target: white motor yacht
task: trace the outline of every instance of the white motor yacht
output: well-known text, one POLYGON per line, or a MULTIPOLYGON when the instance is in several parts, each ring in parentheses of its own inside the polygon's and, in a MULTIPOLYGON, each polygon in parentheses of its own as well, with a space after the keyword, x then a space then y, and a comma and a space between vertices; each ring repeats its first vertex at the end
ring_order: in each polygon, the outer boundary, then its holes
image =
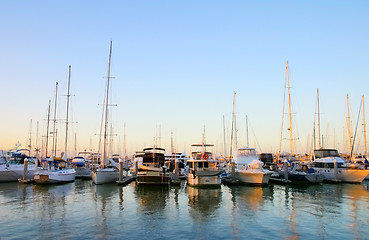
POLYGON ((314 157, 313 162, 315 171, 324 175, 324 181, 337 182, 360 183, 368 176, 369 170, 350 167, 340 156, 336 149, 318 149, 314 151, 314 157))
POLYGON ((221 186, 221 179, 220 175, 224 172, 219 167, 219 160, 216 160, 213 154, 213 150, 214 144, 208 144, 202 143, 204 144, 195 144, 191 145, 191 152, 190 159, 186 161, 189 166, 189 171, 187 174, 187 183, 192 186, 202 187, 211 186, 221 186))
POLYGON ((35 167, 34 162, 35 164, 35 159, 30 157, 23 153, 20 149, 16 149, 15 151, 9 151, 3 152, 0 156, 0 182, 11 182, 18 181, 18 179, 21 179, 24 175, 24 162, 27 161, 28 165, 27 170, 27 174, 26 178, 29 179, 33 177, 35 167))
POLYGON ((254 148, 239 148, 234 156, 235 156, 233 160, 235 165, 235 172, 236 178, 240 183, 253 184, 268 184, 271 176, 273 172, 265 169, 263 169, 264 162, 260 161, 254 148))

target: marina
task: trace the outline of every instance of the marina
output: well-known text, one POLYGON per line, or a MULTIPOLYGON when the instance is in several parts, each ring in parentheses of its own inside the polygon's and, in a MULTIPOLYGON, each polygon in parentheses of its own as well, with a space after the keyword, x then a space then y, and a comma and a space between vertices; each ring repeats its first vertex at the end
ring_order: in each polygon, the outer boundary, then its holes
POLYGON ((365 95, 368 95, 369 57, 368 41, 369 1, 143 1, 22 1, 2 0, 0 4, 0 26, 3 35, 0 53, 0 240, 37 239, 149 239, 194 239, 266 239, 270 240, 329 239, 369 239, 369 151, 367 147, 367 132, 365 95))
POLYGON ((7 239, 114 239, 123 237, 129 239, 242 239, 246 237, 253 239, 368 239, 369 226, 368 204, 369 200, 368 181, 358 184, 323 184, 303 186, 271 184, 265 187, 238 185, 206 189, 189 187, 184 184, 172 186, 139 186, 134 182, 122 187, 115 184, 94 185, 91 180, 78 179, 74 182, 60 185, 44 185, 22 184, 17 182, 0 184, 0 239, 7 239))

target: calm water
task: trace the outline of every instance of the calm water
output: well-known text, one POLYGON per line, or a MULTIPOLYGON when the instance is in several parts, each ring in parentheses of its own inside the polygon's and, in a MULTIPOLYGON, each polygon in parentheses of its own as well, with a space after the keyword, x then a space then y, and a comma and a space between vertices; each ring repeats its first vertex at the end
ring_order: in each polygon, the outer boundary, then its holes
POLYGON ((10 183, 0 184, 0 239, 154 239, 301 239, 369 239, 369 199, 368 180, 362 184, 325 184, 313 186, 297 186, 270 185, 266 187, 236 186, 231 187, 223 186, 218 189, 198 189, 187 186, 155 187, 139 187, 132 183, 124 188, 113 184, 96 186, 90 181, 76 180, 76 182, 63 185, 45 186, 10 183))

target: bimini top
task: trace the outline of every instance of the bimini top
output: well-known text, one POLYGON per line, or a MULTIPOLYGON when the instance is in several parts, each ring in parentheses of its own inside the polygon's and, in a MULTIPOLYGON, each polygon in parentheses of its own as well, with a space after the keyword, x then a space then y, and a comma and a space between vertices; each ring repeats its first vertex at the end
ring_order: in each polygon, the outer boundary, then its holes
POLYGON ((315 159, 316 158, 320 158, 335 157, 340 157, 339 152, 338 154, 338 150, 334 149, 318 149, 314 150, 315 159))
POLYGON ((164 151, 165 153, 165 149, 163 148, 154 148, 150 147, 152 148, 144 148, 143 151, 146 152, 151 151, 149 150, 154 151, 152 150, 159 151, 164 151))
POLYGON ((193 144, 190 146, 197 147, 212 147, 215 145, 213 144, 193 144))

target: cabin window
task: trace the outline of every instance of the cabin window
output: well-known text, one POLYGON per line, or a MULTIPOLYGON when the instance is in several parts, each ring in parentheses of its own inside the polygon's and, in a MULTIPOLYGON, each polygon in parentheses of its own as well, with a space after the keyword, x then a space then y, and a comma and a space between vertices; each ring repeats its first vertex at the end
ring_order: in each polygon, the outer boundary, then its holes
POLYGON ((199 168, 203 168, 203 162, 198 162, 198 166, 199 168))
POLYGON ((204 168, 208 168, 209 166, 208 167, 208 162, 204 162, 204 168))

